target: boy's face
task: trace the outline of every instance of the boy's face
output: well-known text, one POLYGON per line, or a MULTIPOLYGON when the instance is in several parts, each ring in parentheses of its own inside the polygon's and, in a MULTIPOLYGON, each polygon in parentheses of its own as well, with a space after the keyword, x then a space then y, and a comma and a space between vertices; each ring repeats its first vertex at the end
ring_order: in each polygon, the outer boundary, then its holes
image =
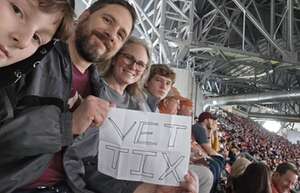
POLYGON ((37 0, 1 0, 0 3, 0 67, 6 66, 15 63, 24 59, 32 55, 41 45, 45 44, 50 41, 53 36, 58 28, 63 16, 62 12, 50 13, 44 13, 39 9, 37 0))
POLYGON ((165 98, 170 90, 172 86, 172 82, 171 78, 169 78, 164 76, 158 75, 160 74, 155 74, 150 80, 149 79, 145 85, 148 91, 154 96, 160 99, 161 100, 165 98))
POLYGON ((124 7, 120 5, 116 4, 109 4, 98 10, 90 14, 89 11, 84 12, 79 19, 79 23, 76 30, 76 35, 75 40, 76 44, 76 48, 80 56, 86 61, 94 63, 104 61, 110 58, 116 54, 118 50, 122 47, 125 42, 130 34, 133 23, 131 15, 129 11, 124 7))

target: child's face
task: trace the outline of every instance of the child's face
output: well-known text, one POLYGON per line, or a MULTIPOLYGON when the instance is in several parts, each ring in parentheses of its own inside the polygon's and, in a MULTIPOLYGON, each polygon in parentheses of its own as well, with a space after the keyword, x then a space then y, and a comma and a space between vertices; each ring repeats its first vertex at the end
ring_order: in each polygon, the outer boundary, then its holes
POLYGON ((0 0, 0 67, 6 66, 15 63, 24 59, 32 55, 40 46, 49 42, 55 33, 61 22, 63 16, 62 12, 50 13, 44 13, 39 9, 37 0, 0 0))

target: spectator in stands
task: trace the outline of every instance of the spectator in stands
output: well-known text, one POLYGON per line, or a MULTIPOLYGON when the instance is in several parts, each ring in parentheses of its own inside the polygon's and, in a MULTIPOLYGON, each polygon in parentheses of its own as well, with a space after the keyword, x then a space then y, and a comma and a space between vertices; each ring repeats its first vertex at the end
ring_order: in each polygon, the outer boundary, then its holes
POLYGON ((197 123, 193 125, 192 131, 193 135, 198 143, 199 144, 201 145, 208 155, 219 155, 212 147, 210 142, 210 138, 209 131, 215 129, 216 124, 216 120, 217 118, 210 113, 208 112, 204 112, 199 115, 197 123))
POLYGON ((293 164, 286 162, 278 165, 275 171, 272 176, 272 193, 289 193, 294 189, 299 175, 297 169, 293 164))
MULTIPOLYGON (((223 125, 226 129, 229 135, 228 143, 227 147, 231 147, 231 143, 235 144, 237 149, 241 152, 239 156, 244 156, 251 161, 259 160, 260 161, 264 160, 272 170, 276 168, 276 166, 282 162, 291 162, 297 165, 297 156, 300 155, 300 145, 295 144, 291 144, 288 140, 283 137, 276 134, 268 131, 260 125, 250 119, 238 116, 228 112, 227 111, 224 118, 220 117, 223 125)), ((235 156, 231 157, 234 158, 235 156)))
POLYGON ((248 166, 249 165, 252 163, 247 159, 243 157, 241 157, 237 159, 233 164, 231 168, 231 171, 230 176, 235 177, 237 177, 244 173, 244 172, 248 166))
POLYGON ((268 131, 260 125, 252 120, 231 113, 223 110, 223 117, 218 119, 222 122, 221 124, 225 129, 227 137, 227 141, 229 142, 227 146, 230 147, 230 142, 234 142, 242 153, 238 156, 244 156, 251 161, 262 161, 268 164, 268 165, 272 170, 276 168, 276 166, 282 163, 289 162, 295 164, 299 172, 299 163, 297 166, 297 161, 300 154, 300 146, 296 144, 292 144, 286 139, 284 137, 268 131))
POLYGON ((65 151, 73 142, 73 138, 83 133, 92 125, 100 125, 106 117, 110 105, 107 101, 97 98, 98 92, 99 77, 94 64, 111 58, 124 44, 133 30, 136 16, 134 8, 127 2, 122 0, 103 0, 95 2, 80 16, 75 30, 68 40, 68 44, 57 42, 54 47, 34 71, 20 81, 20 93, 16 96, 12 96, 12 100, 18 100, 14 118, 1 123, 0 136, 0 147, 7 147, 0 150, 0 192, 24 192, 28 193, 51 192, 72 192, 77 190, 70 190, 70 184, 77 183, 65 177, 63 165, 63 155, 65 151), (70 97, 75 101, 80 103, 68 103, 70 97))
POLYGON ((193 125, 192 128, 192 134, 196 141, 201 147, 209 157, 207 157, 207 158, 209 165, 214 177, 214 185, 212 191, 213 193, 218 188, 221 178, 221 174, 225 166, 225 161, 222 155, 219 154, 212 148, 209 137, 210 139, 209 130, 210 130, 214 129, 216 125, 216 120, 217 118, 212 115, 212 114, 208 112, 204 112, 200 114, 198 118, 198 122, 193 125))
POLYGON ((232 165, 236 160, 238 155, 240 154, 239 149, 235 144, 232 144, 229 149, 229 155, 228 153, 229 160, 229 164, 232 165))
POLYGON ((248 159, 241 157, 234 162, 232 166, 227 179, 226 188, 226 192, 229 193, 233 192, 233 179, 235 179, 243 174, 246 169, 251 163, 248 159))
POLYGON ((271 193, 271 175, 268 166, 263 163, 255 162, 257 163, 251 163, 246 169, 244 173, 236 178, 233 179, 233 193, 271 193))

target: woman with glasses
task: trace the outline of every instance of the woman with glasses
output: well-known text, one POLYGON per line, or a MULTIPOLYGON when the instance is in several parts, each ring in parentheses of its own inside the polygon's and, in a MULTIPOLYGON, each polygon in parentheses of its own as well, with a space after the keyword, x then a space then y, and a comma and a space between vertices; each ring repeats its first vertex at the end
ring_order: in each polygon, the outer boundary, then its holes
POLYGON ((109 101, 113 104, 120 108, 127 108, 135 110, 143 110, 141 105, 139 106, 143 101, 142 85, 143 79, 147 73, 150 61, 150 50, 145 42, 137 38, 131 37, 124 46, 105 68, 102 73, 101 79, 103 87, 100 90, 100 94, 101 98, 109 101))

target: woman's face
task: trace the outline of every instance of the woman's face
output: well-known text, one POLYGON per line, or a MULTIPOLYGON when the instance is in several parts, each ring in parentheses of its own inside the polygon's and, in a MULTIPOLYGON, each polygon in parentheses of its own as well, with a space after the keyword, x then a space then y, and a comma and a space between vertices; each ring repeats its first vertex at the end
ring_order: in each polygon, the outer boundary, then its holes
POLYGON ((141 45, 136 43, 133 43, 126 45, 117 55, 115 60, 113 64, 113 76, 116 81, 120 84, 125 85, 130 85, 135 83, 139 81, 142 77, 144 73, 148 66, 148 57, 147 52, 144 46, 141 45))
POLYGON ((50 41, 59 26, 63 16, 62 12, 49 13, 45 13, 39 9, 38 0, 28 0, 24 1, 16 0, 1 0, 0 3, 0 67, 6 66, 15 63, 28 57, 32 55, 41 45, 45 44, 50 41))

